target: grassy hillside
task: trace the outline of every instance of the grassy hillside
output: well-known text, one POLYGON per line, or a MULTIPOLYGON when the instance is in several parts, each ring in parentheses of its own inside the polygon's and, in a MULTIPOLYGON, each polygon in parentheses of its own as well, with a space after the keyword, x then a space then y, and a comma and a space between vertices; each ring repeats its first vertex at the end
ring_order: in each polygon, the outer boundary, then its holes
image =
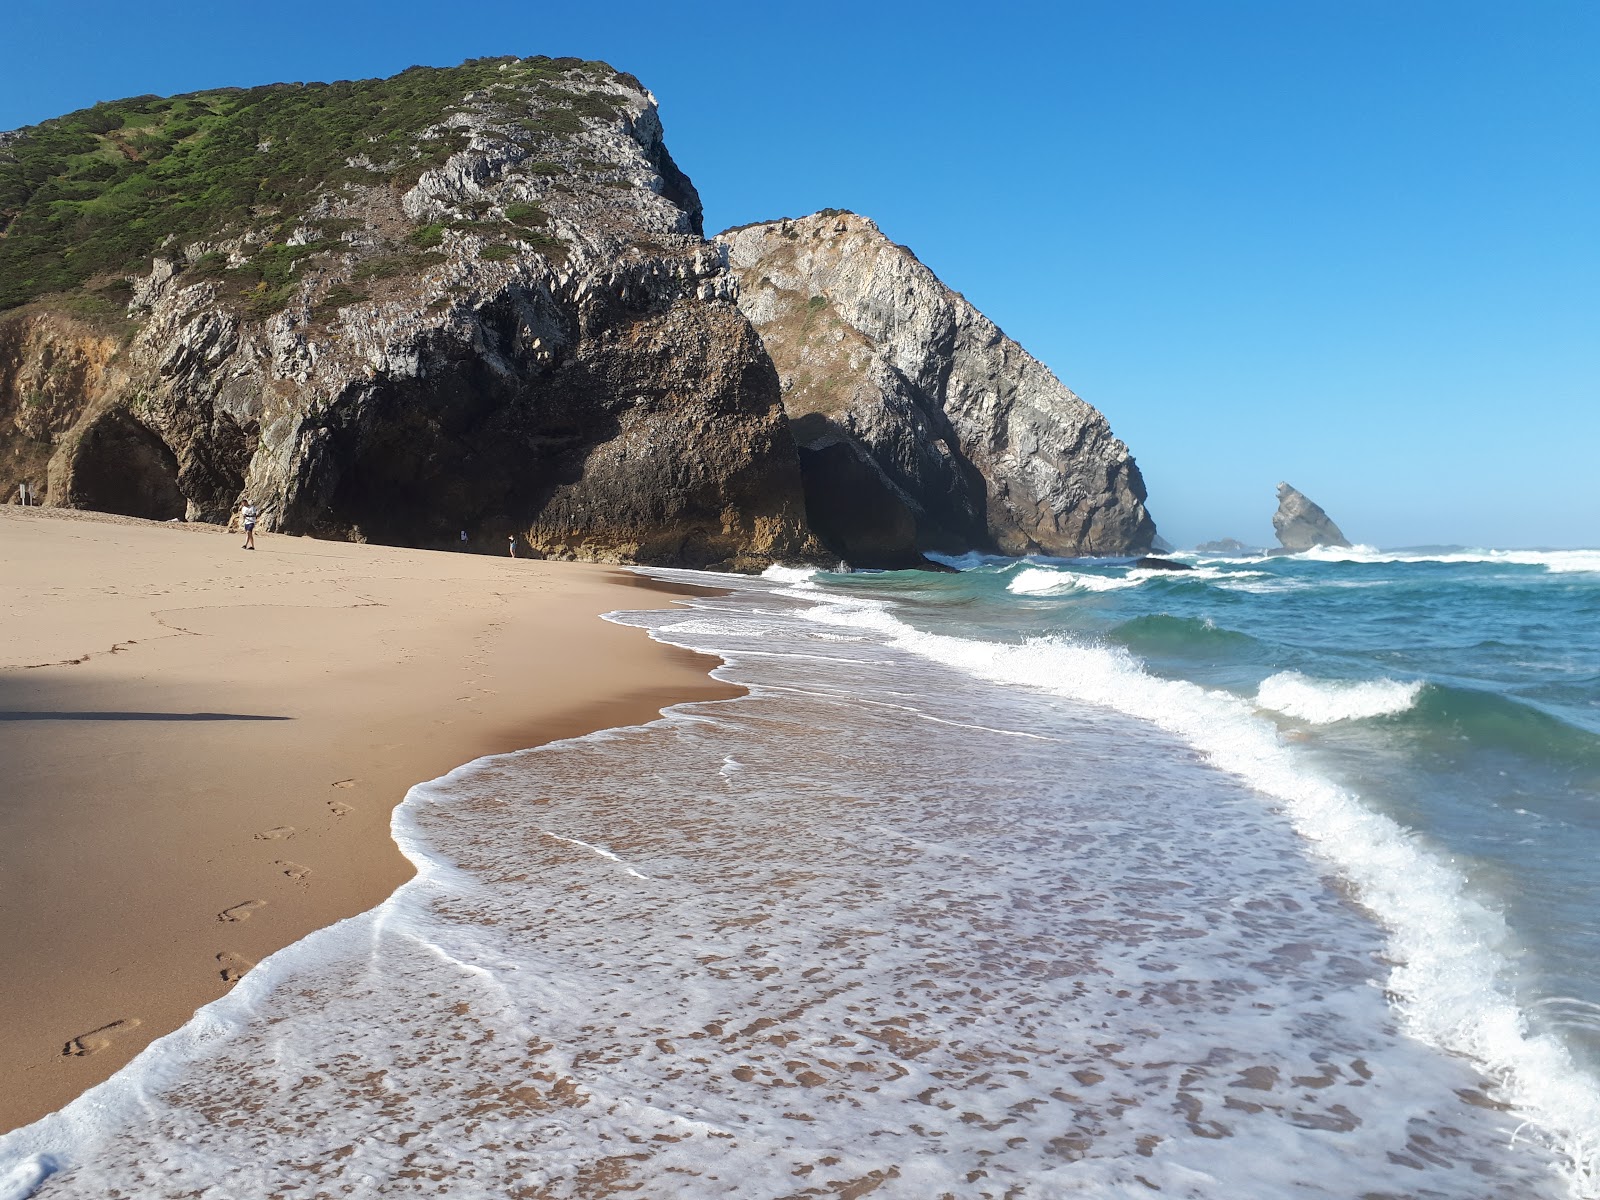
MULTIPOLYGON (((437 127, 470 93, 493 89, 497 99, 526 103, 519 134, 537 145, 558 142, 580 130, 582 116, 615 116, 615 97, 583 89, 581 81, 638 83, 603 63, 543 58, 473 60, 454 68, 414 67, 389 79, 225 89, 167 98, 144 96, 95 106, 0 137, 0 312, 49 293, 73 292, 69 304, 87 312, 119 307, 126 295, 125 274, 147 270, 152 253, 170 237, 182 242, 260 233, 266 244, 240 283, 253 285, 259 307, 270 307, 280 290, 273 282, 317 247, 282 245, 299 213, 329 188, 383 186, 403 193, 424 172, 464 146, 464 133, 437 127)), ((418 247, 426 250, 427 228, 418 231, 418 247)))

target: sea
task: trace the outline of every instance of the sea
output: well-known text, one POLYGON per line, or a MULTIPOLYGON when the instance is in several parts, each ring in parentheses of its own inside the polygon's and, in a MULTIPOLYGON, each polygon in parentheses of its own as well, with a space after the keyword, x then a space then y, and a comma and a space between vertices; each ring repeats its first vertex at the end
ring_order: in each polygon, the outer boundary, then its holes
POLYGON ((413 790, 394 815, 393 834, 419 873, 382 905, 285 948, 112 1079, 46 1119, 0 1138, 0 1200, 66 1197, 1181 1197, 1208 1200, 1600 1197, 1600 552, 1358 548, 1279 557, 1175 555, 1189 570, 1142 569, 1129 560, 961 557, 948 573, 772 570, 759 577, 651 570, 651 575, 720 589, 611 619, 723 660, 714 673, 746 694, 671 708, 657 721, 477 761, 413 790))

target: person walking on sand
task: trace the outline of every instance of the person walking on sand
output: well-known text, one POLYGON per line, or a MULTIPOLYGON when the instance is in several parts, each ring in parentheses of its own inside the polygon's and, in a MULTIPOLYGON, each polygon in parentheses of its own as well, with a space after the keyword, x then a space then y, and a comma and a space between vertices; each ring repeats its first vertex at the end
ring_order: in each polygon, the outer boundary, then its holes
POLYGON ((508 535, 508 549, 510 557, 517 558, 517 546, 515 533, 508 535))
POLYGON ((245 536, 245 541, 242 548, 249 550, 255 550, 254 530, 258 516, 258 509, 247 499, 241 511, 242 526, 245 536))

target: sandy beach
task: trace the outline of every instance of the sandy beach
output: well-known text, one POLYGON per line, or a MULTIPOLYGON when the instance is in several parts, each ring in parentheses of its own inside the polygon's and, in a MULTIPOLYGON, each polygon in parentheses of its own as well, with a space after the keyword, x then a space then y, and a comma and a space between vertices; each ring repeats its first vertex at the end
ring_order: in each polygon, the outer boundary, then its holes
POLYGON ((613 568, 261 536, 252 554, 224 529, 6 506, 0 509, 0 925, 5 969, 0 991, 0 1130, 15 1128, 61 1106, 222 993, 255 962, 313 930, 372 907, 412 873, 388 835, 389 815, 409 787, 477 757, 649 718, 670 702, 735 694, 706 675, 714 660, 650 642, 642 632, 599 621, 598 613, 665 603, 613 568))

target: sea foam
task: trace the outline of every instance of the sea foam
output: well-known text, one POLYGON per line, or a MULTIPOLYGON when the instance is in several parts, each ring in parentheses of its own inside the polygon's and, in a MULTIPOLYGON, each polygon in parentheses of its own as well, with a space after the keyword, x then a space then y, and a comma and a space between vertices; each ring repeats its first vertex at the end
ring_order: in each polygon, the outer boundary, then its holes
POLYGON ((1409 1032, 1430 1044, 1477 1061, 1501 1081, 1501 1098, 1524 1114, 1569 1164, 1575 1195, 1600 1197, 1600 1084, 1578 1067, 1565 1046, 1553 1036, 1535 1032, 1511 996, 1506 928, 1502 919, 1472 896, 1460 871, 1432 852, 1389 817, 1363 806, 1358 797, 1316 774, 1238 697, 1187 682, 1154 678, 1124 650, 1081 645, 1059 637, 1034 638, 1020 644, 993 643, 919 631, 896 618, 887 601, 842 599, 809 590, 798 594, 816 602, 807 616, 828 625, 874 629, 897 646, 1003 684, 1033 687, 1123 712, 1179 735, 1218 765, 1282 804, 1298 831, 1345 878, 1388 929, 1389 956, 1395 963, 1387 984, 1409 1032))
POLYGON ((1313 679, 1293 670, 1272 675, 1260 684, 1255 700, 1257 708, 1269 710, 1315 725, 1370 718, 1404 712, 1414 705, 1424 686, 1422 681, 1403 682, 1386 678, 1363 681, 1334 681, 1313 679))
POLYGON ((1421 563, 1510 565, 1515 566, 1540 566, 1552 573, 1600 573, 1600 550, 1523 550, 1469 549, 1442 551, 1379 550, 1371 545, 1358 545, 1342 548, 1319 546, 1292 556, 1306 560, 1331 563, 1421 563))
POLYGON ((1143 580, 1139 577, 1097 575, 1043 567, 1031 566, 1018 571, 1007 583, 1007 590, 1018 595, 1057 595, 1075 592, 1103 592, 1137 586, 1143 580))

